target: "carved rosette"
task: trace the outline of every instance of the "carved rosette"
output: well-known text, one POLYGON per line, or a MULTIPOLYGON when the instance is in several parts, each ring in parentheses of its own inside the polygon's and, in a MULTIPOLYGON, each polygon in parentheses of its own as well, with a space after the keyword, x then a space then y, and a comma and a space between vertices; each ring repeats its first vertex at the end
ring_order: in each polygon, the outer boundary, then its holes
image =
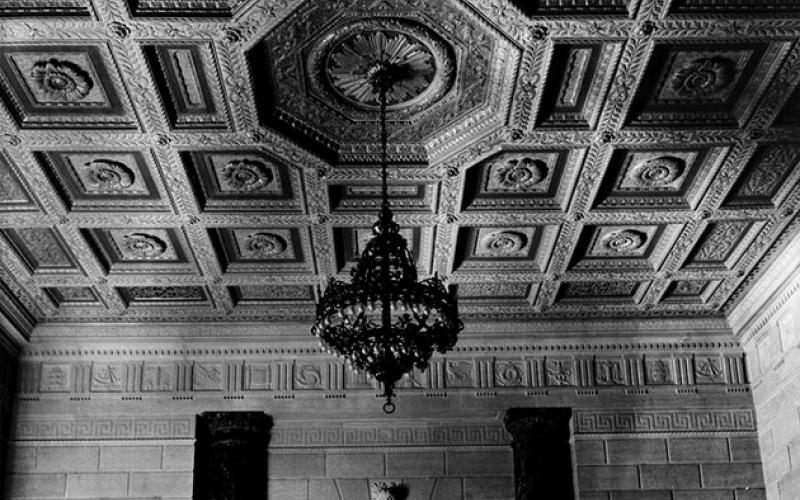
POLYGON ((250 193, 264 190, 268 185, 274 181, 274 174, 271 168, 261 162, 247 159, 229 161, 221 170, 223 182, 232 190, 244 193, 250 193))
POLYGON ((153 259, 165 253, 167 249, 167 243, 156 236, 144 233, 130 233, 123 236, 121 244, 127 253, 131 256, 143 259, 153 259))
POLYGON ((634 166, 631 172, 631 177, 634 182, 645 187, 661 187, 668 186, 679 178, 683 173, 685 169, 685 161, 679 158, 668 156, 663 156, 646 160, 634 166))
POLYGON ((526 246, 527 242, 527 236, 523 233, 512 231, 498 231, 486 235, 479 243, 479 253, 484 254, 488 254, 498 256, 507 256, 516 254, 526 246))
POLYGON ((379 105, 377 89, 373 88, 371 79, 377 63, 381 61, 387 61, 397 80, 387 96, 388 109, 414 112, 425 109, 442 98, 451 88, 455 79, 455 65, 452 51, 447 44, 428 28, 412 22, 400 19, 378 19, 370 18, 357 21, 339 28, 320 40, 310 51, 307 66, 312 86, 319 93, 330 96, 353 108, 366 111, 375 111, 379 105))
POLYGON ((542 160, 534 159, 524 156, 519 156, 506 159, 504 161, 495 163, 489 166, 489 177, 487 189, 494 191, 524 191, 539 184, 546 179, 548 172, 548 168, 542 160))
POLYGON ((135 180, 135 174, 131 169, 122 163, 117 161, 106 159, 96 159, 85 164, 84 168, 86 172, 86 180, 95 190, 112 192, 125 190, 131 187, 135 180))
POLYGON ((40 61, 34 64, 30 72, 30 76, 40 90, 48 99, 59 102, 77 102, 88 96, 94 85, 89 74, 74 63, 53 58, 47 61, 40 61))
POLYGON ((284 252, 288 247, 286 240, 282 237, 275 234, 263 232, 257 232, 248 236, 245 250, 249 256, 261 258, 267 258, 274 257, 284 252))
POLYGON ((725 88, 733 82, 735 75, 735 63, 727 58, 717 57, 700 58, 693 61, 679 70, 673 77, 671 81, 671 87, 677 95, 690 98, 705 98, 711 96, 725 88))
POLYGON ((603 238, 602 243, 605 249, 618 253, 627 253, 641 248, 647 239, 647 236, 643 233, 638 231, 625 229, 627 230, 616 231, 608 234, 603 238))

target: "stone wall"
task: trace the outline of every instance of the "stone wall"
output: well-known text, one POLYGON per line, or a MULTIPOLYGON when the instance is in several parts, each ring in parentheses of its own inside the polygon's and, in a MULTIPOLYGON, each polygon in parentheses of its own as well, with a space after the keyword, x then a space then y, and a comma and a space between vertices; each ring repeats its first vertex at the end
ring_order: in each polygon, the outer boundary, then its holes
POLYGON ((800 236, 780 256, 739 305, 731 319, 746 352, 757 416, 760 446, 764 464, 768 500, 794 500, 800 496, 800 260, 800 236))
POLYGON ((694 337, 690 331, 681 341, 618 338, 556 343, 540 340, 498 345, 464 341, 456 352, 436 359, 426 373, 416 373, 402 382, 394 416, 384 416, 374 383, 350 373, 336 360, 309 347, 278 347, 260 340, 221 344, 217 341, 127 340, 104 344, 94 341, 35 338, 22 356, 8 498, 191 498, 196 415, 206 411, 263 411, 272 417, 268 478, 271 500, 367 500, 374 482, 401 482, 409 486, 409 499, 468 500, 513 499, 514 491, 512 440, 502 421, 507 408, 571 407, 575 480, 581 499, 764 499, 753 409, 741 348, 728 337, 694 337))

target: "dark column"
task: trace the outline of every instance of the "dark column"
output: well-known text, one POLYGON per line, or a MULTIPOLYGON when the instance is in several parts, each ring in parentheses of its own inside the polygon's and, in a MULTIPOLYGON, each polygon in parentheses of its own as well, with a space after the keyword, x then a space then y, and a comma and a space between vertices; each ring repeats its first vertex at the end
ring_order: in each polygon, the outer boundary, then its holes
POLYGON ((12 408, 16 385, 16 378, 18 366, 16 350, 7 345, 3 341, 4 332, 0 331, 0 498, 5 490, 5 478, 10 469, 7 462, 8 446, 12 431, 11 427, 12 423, 12 408))
POLYGON ((267 498, 267 449, 272 421, 269 416, 261 412, 205 412, 197 418, 197 442, 195 450, 195 466, 193 500, 246 500, 267 498))
POLYGON ((567 408, 514 408, 507 411, 504 421, 506 428, 513 438, 512 443, 514 458, 515 496, 516 500, 547 500, 551 499, 570 500, 575 498, 572 464, 571 435, 570 424, 571 410, 567 408))

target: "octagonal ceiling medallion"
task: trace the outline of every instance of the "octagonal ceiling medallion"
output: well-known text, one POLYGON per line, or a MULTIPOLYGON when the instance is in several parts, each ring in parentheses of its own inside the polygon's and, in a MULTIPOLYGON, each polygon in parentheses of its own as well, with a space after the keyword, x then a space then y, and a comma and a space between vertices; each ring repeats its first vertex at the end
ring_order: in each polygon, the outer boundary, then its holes
POLYGON ((505 106, 500 86, 514 67, 513 63, 496 70, 492 62, 507 55, 512 45, 477 17, 467 14, 463 6, 451 1, 433 2, 426 0, 411 2, 417 9, 411 9, 407 2, 383 2, 378 5, 362 0, 351 0, 343 5, 324 2, 307 2, 252 49, 249 54, 251 70, 254 74, 261 121, 305 142, 311 139, 326 153, 334 155, 349 146, 378 143, 377 96, 368 81, 374 64, 384 56, 398 69, 399 80, 388 97, 391 141, 399 143, 424 143, 459 122, 462 128, 471 119, 471 134, 492 123, 499 125, 499 106, 505 106), (486 119, 477 124, 479 115, 486 119))

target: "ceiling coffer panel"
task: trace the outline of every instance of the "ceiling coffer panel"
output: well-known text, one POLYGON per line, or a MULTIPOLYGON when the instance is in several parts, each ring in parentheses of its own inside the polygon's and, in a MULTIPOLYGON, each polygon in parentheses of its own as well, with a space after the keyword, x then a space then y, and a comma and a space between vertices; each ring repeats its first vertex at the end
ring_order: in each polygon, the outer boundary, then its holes
POLYGON ((370 235, 380 205, 378 99, 367 79, 383 48, 403 71, 388 100, 389 197, 398 222, 414 253, 421 278, 438 273, 458 295, 466 321, 626 317, 719 316, 728 311, 800 225, 800 6, 793 0, 534 0, 301 0, 266 4, 249 0, 8 0, 0 6, 0 289, 13 291, 22 311, 16 323, 91 321, 310 321, 323 284, 333 276, 346 279, 370 235))

